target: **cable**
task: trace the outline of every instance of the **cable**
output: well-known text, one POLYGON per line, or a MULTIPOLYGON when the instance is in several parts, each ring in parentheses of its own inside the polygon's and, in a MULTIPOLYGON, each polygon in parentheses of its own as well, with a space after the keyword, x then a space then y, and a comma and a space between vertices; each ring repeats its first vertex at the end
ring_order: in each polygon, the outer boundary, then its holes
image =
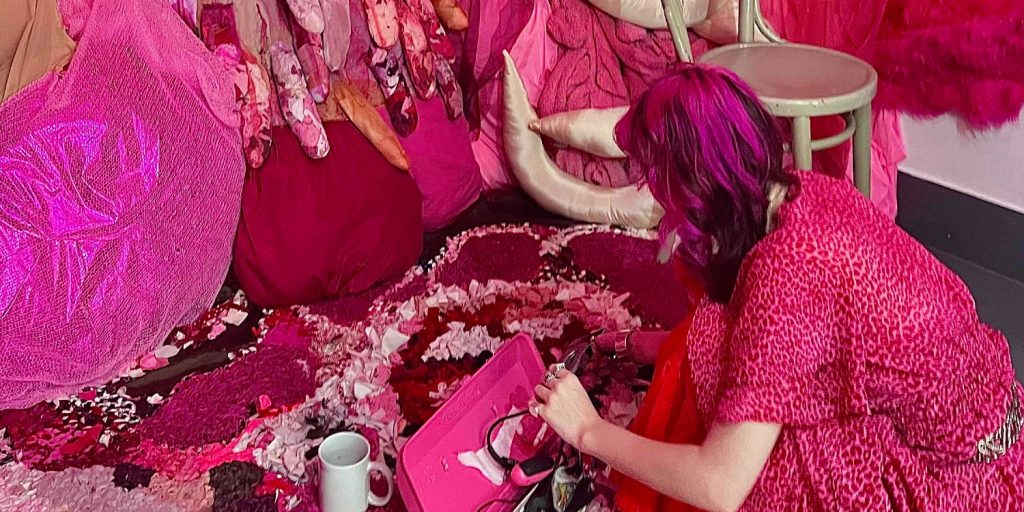
POLYGON ((515 465, 517 463, 509 458, 500 456, 493 447, 492 442, 492 437, 495 429, 500 425, 507 421, 523 416, 529 412, 527 409, 501 418, 492 423, 487 432, 485 442, 488 451, 492 458, 507 470, 511 470, 515 465))

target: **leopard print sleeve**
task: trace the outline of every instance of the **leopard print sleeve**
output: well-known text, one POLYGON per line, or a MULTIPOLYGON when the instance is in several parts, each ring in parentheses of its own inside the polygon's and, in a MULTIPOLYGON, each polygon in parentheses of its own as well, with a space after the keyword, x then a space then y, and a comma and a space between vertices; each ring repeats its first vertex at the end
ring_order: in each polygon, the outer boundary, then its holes
POLYGON ((863 396, 857 350, 843 335, 844 316, 843 299, 847 287, 841 272, 834 272, 835 262, 813 241, 790 239, 756 249, 747 259, 726 313, 728 327, 722 348, 723 372, 714 421, 725 422, 755 421, 796 426, 808 426, 858 413, 863 396))

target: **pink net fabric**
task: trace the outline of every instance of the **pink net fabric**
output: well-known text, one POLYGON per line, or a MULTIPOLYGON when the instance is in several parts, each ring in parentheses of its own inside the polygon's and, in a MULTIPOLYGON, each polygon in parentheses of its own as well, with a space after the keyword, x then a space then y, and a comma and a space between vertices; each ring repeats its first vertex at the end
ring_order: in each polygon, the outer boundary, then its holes
POLYGON ((93 0, 91 10, 78 10, 76 19, 83 19, 77 52, 65 74, 49 74, 0 106, 0 408, 19 407, 116 376, 133 359, 156 346, 173 326, 190 321, 213 301, 228 267, 238 213, 244 168, 231 90, 223 71, 165 2, 156 0, 93 0))

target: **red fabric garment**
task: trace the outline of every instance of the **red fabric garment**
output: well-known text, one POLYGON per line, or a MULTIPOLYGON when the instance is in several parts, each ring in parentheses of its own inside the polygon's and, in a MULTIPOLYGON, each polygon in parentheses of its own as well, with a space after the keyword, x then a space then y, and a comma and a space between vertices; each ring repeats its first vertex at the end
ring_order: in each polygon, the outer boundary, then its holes
POLYGON ((249 169, 242 196, 242 212, 235 244, 234 267, 243 289, 257 305, 269 307, 315 302, 365 290, 383 279, 401 274, 418 259, 422 243, 421 196, 410 175, 390 165, 350 122, 330 122, 323 125, 334 150, 321 160, 309 159, 287 126, 274 128, 272 149, 265 165, 257 170, 249 169))
POLYGON ((776 229, 752 249, 743 262, 730 303, 718 304, 705 300, 697 307, 687 342, 699 413, 706 426, 718 422, 766 422, 784 425, 773 451, 741 510, 1012 512, 1024 511, 1024 444, 1018 443, 993 463, 970 463, 980 441, 1005 425, 1013 388, 1017 387, 1006 338, 980 322, 968 287, 930 252, 870 205, 849 183, 813 173, 800 172, 800 194, 779 208, 776 229))
MULTIPOLYGON (((706 430, 699 415, 687 347, 687 338, 693 318, 692 310, 670 334, 659 350, 654 377, 641 409, 630 428, 634 433, 653 440, 680 444, 700 444, 706 436, 706 430)), ((620 512, 697 512, 699 509, 671 499, 655 491, 647 486, 615 471, 612 478, 619 486, 615 504, 620 512)), ((696 296, 697 287, 681 270, 682 278, 687 288, 696 296)))
MULTIPOLYGON (((693 317, 692 311, 687 317, 669 336, 659 351, 657 365, 653 381, 642 407, 630 430, 639 435, 654 440, 679 444, 698 444, 703 441, 706 431, 698 415, 696 398, 687 351, 687 336, 693 317)), ((616 507, 622 512, 697 512, 699 509, 671 499, 634 480, 615 471, 613 478, 619 487, 616 497, 616 507)))

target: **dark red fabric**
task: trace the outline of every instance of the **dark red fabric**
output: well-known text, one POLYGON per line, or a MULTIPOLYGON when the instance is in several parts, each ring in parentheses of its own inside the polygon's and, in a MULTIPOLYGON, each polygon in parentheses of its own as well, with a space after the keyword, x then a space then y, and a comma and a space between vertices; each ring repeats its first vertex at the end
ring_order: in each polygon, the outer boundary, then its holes
MULTIPOLYGON (((681 323, 671 333, 659 350, 654 377, 639 413, 629 429, 639 435, 650 439, 677 444, 701 444, 707 434, 698 411, 696 394, 689 361, 687 336, 693 319, 692 310, 681 323)), ((612 478, 619 486, 615 504, 620 512, 699 512, 697 508, 666 497, 643 484, 614 471, 612 478)), ((685 286, 697 297, 697 286, 683 275, 685 286)))
POLYGON ((383 279, 401 274, 418 259, 422 243, 421 196, 410 175, 390 165, 349 122, 324 123, 332 150, 325 159, 313 160, 306 155, 287 126, 274 128, 273 148, 265 165, 257 170, 249 169, 243 192, 241 218, 235 243, 234 269, 245 292, 258 305, 268 307, 314 302, 364 290, 383 279))

